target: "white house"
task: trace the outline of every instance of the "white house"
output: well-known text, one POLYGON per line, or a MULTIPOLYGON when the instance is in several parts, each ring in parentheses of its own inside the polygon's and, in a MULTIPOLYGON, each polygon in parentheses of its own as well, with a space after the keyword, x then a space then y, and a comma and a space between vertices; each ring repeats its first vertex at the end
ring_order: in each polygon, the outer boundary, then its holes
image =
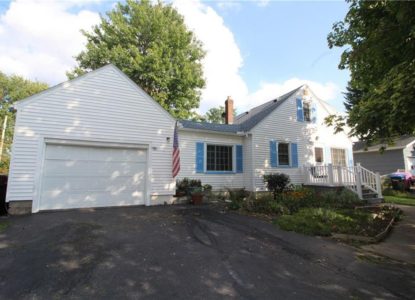
POLYGON ((172 179, 172 154, 173 134, 176 120, 114 65, 109 65, 54 87, 16 103, 17 114, 6 202, 10 203, 10 213, 71 208, 160 204, 173 202, 176 179, 187 177, 201 179, 204 184, 211 184, 216 191, 226 188, 245 188, 250 191, 261 191, 265 189, 262 177, 266 173, 286 172, 294 183, 320 184, 322 180, 333 184, 345 182, 333 175, 333 168, 324 169, 328 176, 316 174, 318 170, 302 167, 306 165, 323 165, 330 164, 344 168, 353 166, 352 143, 344 133, 333 135, 333 130, 325 126, 323 120, 334 109, 313 94, 307 86, 303 86, 232 119, 233 102, 230 98, 226 103, 228 124, 215 124, 179 121, 179 142, 181 154, 181 170, 178 177, 172 179))

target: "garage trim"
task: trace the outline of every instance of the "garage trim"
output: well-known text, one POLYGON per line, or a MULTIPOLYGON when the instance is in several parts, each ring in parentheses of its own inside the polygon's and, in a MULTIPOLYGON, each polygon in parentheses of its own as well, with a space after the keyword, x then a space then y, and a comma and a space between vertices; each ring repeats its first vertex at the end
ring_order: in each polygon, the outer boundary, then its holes
POLYGON ((33 197, 32 212, 33 213, 39 212, 42 182, 42 177, 45 159, 45 150, 47 145, 59 145, 95 147, 115 148, 138 149, 146 149, 147 155, 146 173, 147 178, 144 193, 145 197, 144 202, 146 206, 150 206, 151 196, 150 198, 151 184, 151 153, 153 148, 150 142, 134 143, 130 143, 84 139, 66 139, 51 137, 41 137, 39 140, 39 145, 37 169, 35 177, 35 185, 33 197))

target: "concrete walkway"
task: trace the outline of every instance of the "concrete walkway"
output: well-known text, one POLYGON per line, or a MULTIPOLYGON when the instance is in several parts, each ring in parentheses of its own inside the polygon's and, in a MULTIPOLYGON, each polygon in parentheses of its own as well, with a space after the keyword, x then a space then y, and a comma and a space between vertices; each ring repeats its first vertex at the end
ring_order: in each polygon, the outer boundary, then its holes
POLYGON ((393 259, 408 263, 415 264, 415 206, 395 205, 399 207, 404 213, 402 220, 397 223, 392 230, 391 234, 382 242, 378 244, 364 246, 363 248, 365 249, 393 259))

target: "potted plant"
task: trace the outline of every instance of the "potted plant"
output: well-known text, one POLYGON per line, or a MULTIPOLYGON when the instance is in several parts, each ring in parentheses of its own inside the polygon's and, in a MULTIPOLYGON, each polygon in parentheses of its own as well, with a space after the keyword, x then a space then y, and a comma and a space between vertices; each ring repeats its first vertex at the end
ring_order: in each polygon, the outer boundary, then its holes
POLYGON ((197 205, 204 203, 203 202, 203 191, 201 187, 195 187, 192 189, 191 196, 191 203, 197 205))
POLYGON ((196 204, 201 204, 203 200, 203 191, 201 181, 196 179, 193 179, 189 181, 189 188, 188 190, 190 195, 191 203, 196 204))

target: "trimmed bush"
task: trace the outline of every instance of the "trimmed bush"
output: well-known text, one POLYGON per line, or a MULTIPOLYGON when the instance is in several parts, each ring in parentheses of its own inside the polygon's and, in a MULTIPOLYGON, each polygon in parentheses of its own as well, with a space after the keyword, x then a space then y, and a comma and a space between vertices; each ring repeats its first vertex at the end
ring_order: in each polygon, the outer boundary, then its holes
POLYGON ((266 184, 268 190, 272 192, 275 200, 277 199, 277 195, 280 194, 286 190, 290 182, 290 180, 289 176, 283 173, 274 173, 272 174, 268 174, 263 176, 264 183, 266 184))

